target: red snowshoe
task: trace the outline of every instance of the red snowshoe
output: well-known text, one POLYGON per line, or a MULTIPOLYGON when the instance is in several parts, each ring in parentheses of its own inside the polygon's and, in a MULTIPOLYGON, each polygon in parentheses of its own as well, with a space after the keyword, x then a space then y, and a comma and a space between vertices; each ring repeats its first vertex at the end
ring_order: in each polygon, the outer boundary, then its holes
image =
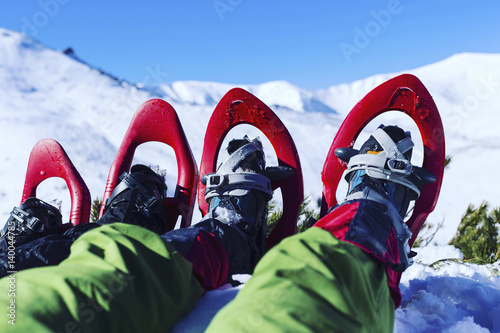
MULTIPOLYGON (((257 98, 243 89, 236 88, 229 91, 221 100, 216 107, 209 122, 205 136, 204 145, 200 168, 201 175, 207 175, 215 172, 217 167, 217 157, 224 139, 228 132, 234 127, 240 124, 251 124, 263 132, 272 144, 277 156, 279 165, 291 168, 293 173, 289 178, 278 180, 271 180, 272 191, 280 187, 283 198, 283 215, 268 238, 267 243, 268 249, 284 238, 297 232, 297 220, 300 207, 303 200, 303 184, 301 167, 296 147, 287 129, 273 111, 257 98)), ((205 193, 206 185, 200 181, 198 185, 198 201, 200 209, 203 215, 208 214, 208 204, 205 199, 205 193)))
POLYGON ((321 216, 325 215, 328 209, 336 205, 337 201, 335 196, 337 188, 347 164, 335 156, 336 148, 352 147, 359 134, 367 124, 377 116, 388 111, 400 111, 410 116, 419 128, 424 147, 424 158, 422 168, 431 172, 436 178, 435 182, 428 184, 424 184, 419 198, 416 200, 412 214, 406 223, 412 232, 412 236, 409 241, 410 247, 414 242, 429 213, 433 211, 438 198, 442 181, 445 161, 445 146, 443 125, 437 108, 431 96, 419 79, 412 75, 406 74, 392 79, 375 88, 370 92, 359 102, 355 105, 342 124, 333 141, 322 171, 323 191, 323 197, 321 211, 321 216))
POLYGON ((70 192, 71 200, 70 223, 64 225, 59 228, 60 233, 74 225, 88 222, 90 217, 91 201, 91 197, 88 188, 68 156, 60 144, 52 139, 43 139, 36 144, 33 148, 30 155, 22 197, 21 204, 31 197, 36 197, 36 191, 39 184, 48 178, 55 177, 64 179, 70 192))
POLYGON ((165 207, 168 213, 166 222, 167 230, 171 230, 175 227, 178 217, 182 216, 181 227, 190 227, 195 197, 195 190, 198 178, 197 167, 188 142, 176 112, 170 104, 160 99, 152 99, 142 104, 135 113, 111 166, 107 181, 100 214, 102 216, 106 201, 120 181, 119 177, 125 172, 129 173, 136 148, 143 143, 153 141, 165 143, 174 149, 178 166, 178 177, 174 196, 166 199, 165 207))

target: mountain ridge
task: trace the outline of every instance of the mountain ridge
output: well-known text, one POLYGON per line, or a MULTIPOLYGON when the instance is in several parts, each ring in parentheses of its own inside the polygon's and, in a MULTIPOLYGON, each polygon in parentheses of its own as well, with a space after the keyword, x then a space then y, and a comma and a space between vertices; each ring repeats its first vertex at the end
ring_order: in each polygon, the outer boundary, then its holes
MULTIPOLYGON (((0 161, 4 162, 0 172, 0 214, 5 216, 20 199, 29 152, 37 141, 47 137, 54 138, 62 144, 87 183, 93 197, 102 196, 109 167, 134 112, 145 101, 152 98, 164 98, 176 109, 189 141, 194 155, 199 165, 206 125, 215 105, 229 89, 238 86, 248 90, 269 105, 285 123, 297 145, 303 170, 306 193, 315 204, 321 193, 321 169, 330 145, 345 115, 365 94, 379 84, 400 73, 374 75, 363 80, 337 85, 314 91, 305 90, 285 81, 235 85, 226 83, 191 81, 181 81, 155 86, 145 86, 118 79, 72 55, 46 47, 37 41, 21 34, 0 28, 0 161)), ((482 54, 466 53, 455 55, 440 62, 406 71, 419 77, 433 96, 442 116, 447 138, 447 153, 453 158, 443 184, 442 195, 433 218, 437 220, 444 218, 454 221, 444 228, 447 234, 455 231, 461 216, 469 203, 479 204, 488 199, 492 205, 500 205, 495 188, 489 185, 493 170, 479 168, 476 161, 486 161, 491 165, 500 164, 499 147, 483 144, 500 140, 496 124, 500 123, 500 54, 482 54)), ((169 189, 174 187, 176 175, 175 159, 166 157, 168 153, 155 146, 141 146, 136 162, 160 164, 170 170, 169 189)), ((61 195, 66 185, 58 183, 56 190, 46 189, 47 195, 61 195)), ((400 123, 400 119, 389 116, 387 123, 400 123)))

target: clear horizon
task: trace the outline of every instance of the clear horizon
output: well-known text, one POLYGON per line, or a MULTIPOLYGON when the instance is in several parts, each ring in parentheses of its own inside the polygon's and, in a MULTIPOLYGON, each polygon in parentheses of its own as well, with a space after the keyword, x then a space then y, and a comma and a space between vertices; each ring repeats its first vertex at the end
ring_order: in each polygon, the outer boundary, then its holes
POLYGON ((64 0, 41 0, 5 5, 0 14, 0 26, 28 34, 47 46, 63 50, 71 46, 79 58, 118 77, 137 83, 154 84, 188 80, 221 82, 235 84, 253 84, 284 79, 302 88, 313 90, 350 82, 376 74, 404 71, 442 60, 454 54, 465 52, 500 53, 498 14, 500 3, 491 0, 478 2, 444 0, 440 2, 403 0, 392 0, 375 3, 366 0, 340 4, 325 0, 312 2, 223 0, 197 1, 149 1, 146 5, 131 1, 111 2, 64 0))

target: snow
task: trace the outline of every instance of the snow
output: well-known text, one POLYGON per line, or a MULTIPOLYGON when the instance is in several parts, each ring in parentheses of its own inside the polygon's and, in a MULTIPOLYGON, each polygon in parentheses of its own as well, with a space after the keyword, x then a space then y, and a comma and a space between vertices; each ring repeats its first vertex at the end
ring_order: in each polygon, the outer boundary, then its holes
POLYGON ((394 332, 466 332, 500 332, 500 278, 499 273, 500 261, 493 265, 482 266, 471 264, 460 264, 453 261, 444 261, 435 263, 436 258, 461 258, 459 251, 451 246, 430 246, 419 249, 418 261, 404 273, 401 282, 401 288, 403 300, 400 308, 396 310, 396 319, 394 332))
POLYGON ((200 299, 193 310, 183 318, 184 319, 172 328, 171 332, 204 332, 212 319, 220 309, 235 298, 238 292, 245 284, 233 288, 229 283, 215 290, 208 292, 200 299))
MULTIPOLYGON (((235 84, 194 81, 155 85, 151 81, 136 85, 109 75, 78 60, 78 56, 68 56, 19 33, 0 28, 0 179, 0 215, 6 220, 11 208, 19 202, 30 150, 39 139, 50 137, 61 143, 87 183, 93 197, 102 197, 109 167, 133 114, 139 105, 150 98, 161 98, 169 102, 177 111, 198 164, 202 152, 203 138, 210 115, 219 99, 230 89, 236 86, 249 90, 271 107, 287 126, 297 145, 304 175, 305 192, 314 204, 320 198, 322 187, 320 173, 331 142, 345 115, 364 95, 377 85, 401 73, 388 73, 311 92, 281 80, 259 84, 235 84)), ((461 218, 470 202, 476 206, 487 200, 493 208, 500 206, 500 197, 496 190, 497 167, 500 163, 500 135, 497 125, 500 121, 500 54, 484 54, 462 53, 430 65, 405 71, 419 77, 433 96, 442 116, 446 134, 447 154, 453 158, 445 173, 440 199, 429 220, 434 225, 444 222, 430 245, 418 250, 417 262, 402 276, 403 304, 396 312, 395 332, 500 332, 500 281, 498 265, 480 266, 442 259, 461 258, 461 253, 447 244, 454 235, 461 218)), ((236 295, 239 289, 226 286, 206 294, 192 313, 174 328, 175 332, 202 331, 216 312, 236 295)), ((160 144, 148 144, 138 147, 135 163, 158 164, 167 170, 167 183, 170 190, 175 187, 177 170, 172 150, 160 144)), ((69 208, 69 196, 64 182, 48 180, 41 185, 36 194, 47 200, 58 198, 63 200, 63 214, 67 219, 69 208)), ((419 142, 418 129, 405 115, 393 113, 374 123, 397 123, 412 130, 415 141, 419 142)), ((248 128, 230 131, 230 135, 239 135, 248 128)), ((266 151, 267 159, 273 161, 272 152, 266 151)), ((415 151, 415 159, 421 158, 421 152, 415 151)), ((270 145, 261 134, 266 148, 270 145)), ((201 217, 197 212, 194 222, 201 217)))

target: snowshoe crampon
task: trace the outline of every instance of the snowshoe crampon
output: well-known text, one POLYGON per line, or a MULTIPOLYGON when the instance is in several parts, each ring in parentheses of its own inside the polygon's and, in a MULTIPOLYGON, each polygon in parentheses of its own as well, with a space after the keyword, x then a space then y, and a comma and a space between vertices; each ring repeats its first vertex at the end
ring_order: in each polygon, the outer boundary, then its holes
POLYGON ((181 227, 190 227, 194 203, 196 186, 198 178, 197 166, 179 119, 175 110, 169 103, 159 99, 152 99, 142 104, 135 113, 111 166, 107 181, 100 214, 102 216, 107 198, 109 198, 114 189, 120 181, 119 177, 125 172, 129 172, 131 167, 136 148, 143 143, 153 141, 165 143, 174 149, 178 168, 177 183, 174 196, 166 199, 165 208, 167 212, 166 228, 171 231, 175 227, 178 217, 182 216, 181 227))
POLYGON ((90 193, 85 183, 79 173, 62 147, 59 143, 52 139, 42 139, 33 148, 30 155, 28 165, 21 203, 25 202, 29 197, 36 197, 36 191, 39 184, 48 178, 55 177, 64 179, 69 189, 71 199, 70 222, 61 226, 58 230, 63 231, 74 225, 88 222, 90 217, 91 203, 91 198, 90 193))
MULTIPOLYGON (((240 124, 250 124, 262 131, 270 141, 277 155, 279 166, 291 167, 293 174, 288 178, 280 180, 271 180, 272 191, 280 187, 283 198, 283 214, 267 240, 268 249, 278 243, 282 239, 296 233, 298 213, 304 196, 302 174, 298 153, 292 138, 285 126, 272 110, 261 101, 250 93, 240 88, 236 88, 229 91, 221 100, 216 107, 209 122, 205 136, 204 145, 200 168, 201 176, 215 172, 217 167, 217 157, 224 139, 228 132, 234 127, 240 124)), ((203 215, 208 214, 208 204, 205 199, 205 186, 201 181, 198 185, 198 201, 200 209, 203 215)))
POLYGON ((365 126, 378 115, 388 111, 400 111, 410 116, 418 127, 423 141, 424 151, 423 168, 429 171, 436 176, 436 182, 424 185, 419 198, 416 200, 412 215, 406 222, 412 233, 412 238, 408 241, 411 247, 428 215, 432 212, 437 202, 442 182, 445 160, 445 143, 443 125, 437 108, 431 96, 419 79, 412 75, 404 74, 390 80, 375 88, 356 104, 347 116, 338 131, 331 146, 322 172, 323 190, 323 197, 321 211, 321 216, 324 216, 329 208, 337 205, 336 194, 337 188, 347 164, 335 156, 336 148, 352 147, 356 139, 365 126))

